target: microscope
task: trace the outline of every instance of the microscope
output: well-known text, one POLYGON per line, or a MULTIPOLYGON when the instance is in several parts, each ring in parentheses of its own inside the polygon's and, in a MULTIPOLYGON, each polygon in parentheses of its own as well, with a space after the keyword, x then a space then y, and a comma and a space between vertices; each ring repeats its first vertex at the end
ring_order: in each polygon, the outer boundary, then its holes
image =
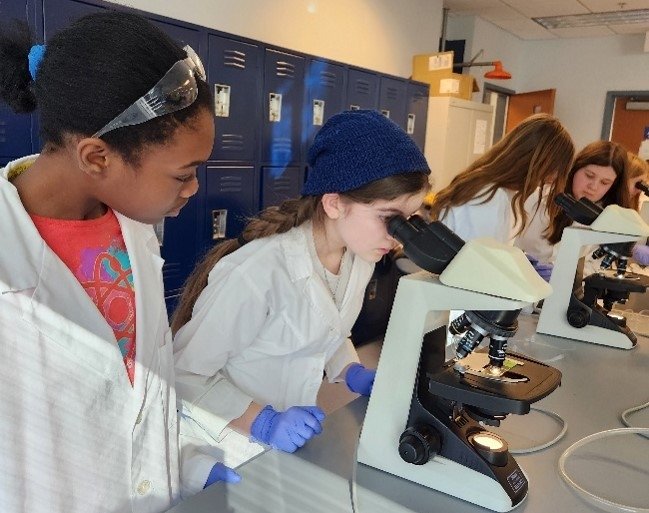
POLYGON ((628 327, 624 316, 611 310, 616 303, 624 304, 632 293, 644 293, 649 285, 649 277, 626 271, 635 243, 649 235, 649 227, 635 210, 610 205, 603 209, 586 198, 578 200, 563 192, 554 200, 571 219, 583 226, 572 226, 564 229, 551 280, 553 294, 544 301, 536 332, 624 349, 631 349, 636 345, 637 337, 628 327), (589 255, 594 259, 601 259, 599 270, 583 277, 579 269, 580 261, 589 255))
POLYGON ((520 249, 485 238, 465 242, 440 222, 427 223, 417 216, 407 219, 397 215, 388 222, 389 233, 402 243, 405 255, 424 270, 400 279, 360 437, 357 456, 359 462, 495 511, 509 511, 522 502, 528 491, 528 479, 509 451, 505 440, 484 427, 497 425, 510 413, 522 415, 530 412, 530 405, 548 395, 560 385, 561 372, 522 355, 507 352, 507 342, 517 331, 517 316, 522 308, 549 295, 552 289, 537 274, 520 249), (446 341, 450 310, 464 310, 464 314, 454 320, 448 328, 461 338, 452 358, 446 359, 446 341), (489 340, 488 349, 475 349, 485 339, 489 340))

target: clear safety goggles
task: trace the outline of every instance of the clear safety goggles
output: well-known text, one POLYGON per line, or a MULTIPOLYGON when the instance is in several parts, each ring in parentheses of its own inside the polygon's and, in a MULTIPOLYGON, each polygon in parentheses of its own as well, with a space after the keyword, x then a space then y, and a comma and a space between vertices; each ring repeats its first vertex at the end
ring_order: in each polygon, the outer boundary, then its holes
POLYGON ((150 90, 99 130, 92 137, 100 137, 106 133, 118 128, 140 124, 157 117, 181 110, 191 105, 196 99, 198 95, 198 89, 196 77, 206 82, 206 74, 201 60, 191 47, 187 45, 183 49, 187 52, 187 57, 176 62, 169 70, 150 90))

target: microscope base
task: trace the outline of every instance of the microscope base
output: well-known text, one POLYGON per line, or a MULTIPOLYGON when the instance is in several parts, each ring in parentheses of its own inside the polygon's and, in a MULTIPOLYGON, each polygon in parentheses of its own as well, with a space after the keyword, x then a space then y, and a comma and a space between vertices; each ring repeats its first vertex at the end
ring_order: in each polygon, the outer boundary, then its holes
POLYGON ((541 326, 540 323, 537 332, 540 333, 573 340, 629 350, 634 348, 635 344, 624 334, 603 328, 594 326, 587 326, 583 328, 576 328, 569 325, 566 320, 565 325, 562 323, 556 323, 557 325, 553 327, 541 326))
POLYGON ((468 502, 499 512, 511 511, 525 501, 526 497, 515 505, 500 484, 494 479, 438 455, 424 465, 415 465, 405 462, 399 455, 396 444, 388 448, 384 447, 368 454, 359 447, 358 461, 362 463, 391 474, 459 498, 468 502))

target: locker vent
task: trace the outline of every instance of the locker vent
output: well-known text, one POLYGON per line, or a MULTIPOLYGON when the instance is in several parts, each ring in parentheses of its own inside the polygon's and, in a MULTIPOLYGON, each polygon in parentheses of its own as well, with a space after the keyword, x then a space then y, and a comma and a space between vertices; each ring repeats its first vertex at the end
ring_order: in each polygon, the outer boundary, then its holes
POLYGON ((219 192, 240 192, 243 190, 242 183, 242 178, 238 176, 229 176, 227 175, 219 177, 219 192))
POLYGON ((355 83, 355 89, 358 94, 367 95, 371 94, 371 88, 370 83, 364 80, 358 79, 355 83))
POLYGON ((280 77, 295 78, 295 67, 292 63, 284 61, 276 61, 276 75, 280 77))
POLYGON ((173 262, 165 261, 162 269, 163 279, 173 277, 179 275, 181 272, 181 264, 177 262, 173 262))
POLYGON ((246 56, 243 52, 235 50, 225 50, 223 54, 224 65, 241 69, 246 69, 246 56))
POLYGON ((222 134, 221 137, 220 148, 223 150, 233 151, 240 152, 244 150, 245 143, 243 135, 237 134, 222 134))
POLYGON ((336 84, 336 74, 331 72, 321 71, 320 74, 320 85, 324 87, 335 88, 336 84))
POLYGON ((272 150, 273 155, 276 155, 278 153, 290 153, 292 148, 291 139, 289 138, 277 138, 273 141, 272 150))
POLYGON ((6 135, 7 131, 6 128, 7 122, 4 120, 0 120, 0 143, 6 143, 7 141, 6 135))
POLYGON ((285 192, 288 193, 292 193, 292 182, 290 178, 284 177, 279 177, 273 181, 272 187, 274 192, 281 193, 285 192))
POLYGON ((388 87, 386 91, 386 94, 388 99, 397 100, 398 98, 398 91, 396 88, 388 87))

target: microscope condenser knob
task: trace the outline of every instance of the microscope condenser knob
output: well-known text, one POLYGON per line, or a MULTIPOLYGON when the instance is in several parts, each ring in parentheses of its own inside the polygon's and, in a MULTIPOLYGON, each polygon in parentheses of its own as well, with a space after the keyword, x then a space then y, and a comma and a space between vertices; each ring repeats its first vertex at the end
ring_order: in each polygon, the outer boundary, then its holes
POLYGON ((428 462, 439 450, 441 445, 438 433, 428 426, 419 426, 415 427, 411 427, 405 430, 400 437, 399 444, 399 454, 404 461, 417 465, 422 465, 428 462))

